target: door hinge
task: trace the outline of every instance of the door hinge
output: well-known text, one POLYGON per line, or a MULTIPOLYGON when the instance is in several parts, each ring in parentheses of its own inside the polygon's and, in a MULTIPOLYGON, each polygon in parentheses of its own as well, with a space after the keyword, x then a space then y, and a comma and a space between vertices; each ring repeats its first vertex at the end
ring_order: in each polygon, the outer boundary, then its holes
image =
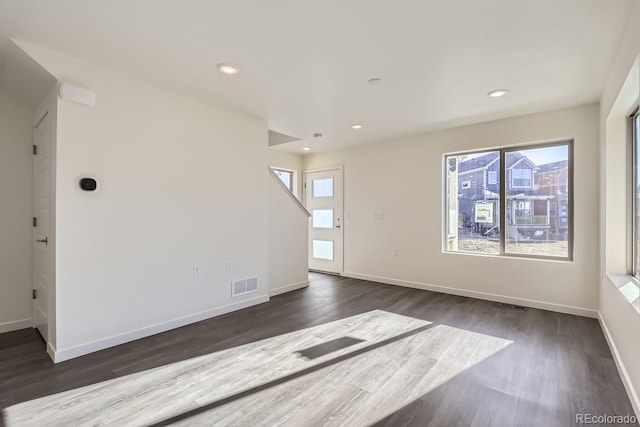
POLYGON ((32 148, 33 155, 37 155, 38 149, 37 150, 37 145, 33 145, 32 148))
POLYGON ((32 299, 35 299, 33 300, 37 299, 37 291, 38 290, 34 289, 32 291, 32 299))
POLYGON ((32 220, 33 227, 37 227, 37 217, 33 217, 32 220))

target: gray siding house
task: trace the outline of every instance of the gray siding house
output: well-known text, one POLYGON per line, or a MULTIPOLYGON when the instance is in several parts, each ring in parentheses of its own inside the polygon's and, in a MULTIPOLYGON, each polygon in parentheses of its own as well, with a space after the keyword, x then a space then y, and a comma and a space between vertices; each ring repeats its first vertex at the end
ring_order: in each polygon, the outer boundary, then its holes
MULTIPOLYGON (((566 163, 564 169, 564 174, 555 172, 563 165, 544 165, 538 166, 520 152, 515 151, 506 153, 505 163, 506 171, 506 223, 508 227, 508 238, 517 239, 549 239, 564 235, 560 220, 561 210, 566 216, 566 191, 562 194, 549 188, 562 188, 560 182, 563 176, 566 182, 566 163)), ((457 167, 458 177, 458 225, 461 230, 460 236, 481 235, 486 238, 497 238, 499 234, 500 217, 499 198, 501 173, 500 168, 500 152, 494 151, 469 159, 458 159, 457 167)))

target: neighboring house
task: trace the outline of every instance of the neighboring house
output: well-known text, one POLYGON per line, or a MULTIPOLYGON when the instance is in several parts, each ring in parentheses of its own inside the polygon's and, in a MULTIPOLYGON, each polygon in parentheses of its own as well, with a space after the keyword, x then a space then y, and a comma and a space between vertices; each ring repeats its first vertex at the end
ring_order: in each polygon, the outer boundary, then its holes
POLYGON ((550 220, 550 230, 552 234, 566 237, 568 230, 568 160, 563 160, 538 166, 538 170, 534 177, 535 185, 539 194, 550 196, 549 214, 550 220))
POLYGON ((550 197, 539 193, 535 185, 535 178, 538 168, 530 159, 518 152, 507 153, 506 159, 507 163, 507 180, 506 199, 508 203, 506 208, 507 222, 509 226, 509 237, 513 239, 530 238, 543 238, 548 239, 550 227, 549 202, 550 197))
POLYGON ((472 228, 476 231, 484 234, 495 228, 499 221, 499 211, 498 207, 500 167, 499 152, 495 151, 471 159, 459 161, 457 165, 458 179, 458 197, 459 227, 472 228), (476 205, 480 202, 487 203, 491 211, 488 216, 481 222, 476 221, 476 205))
MULTIPOLYGON (((544 239, 566 236, 568 222, 567 197, 567 161, 540 166, 535 165, 530 159, 518 152, 513 152, 506 155, 506 222, 509 226, 509 237, 515 239, 544 239)), ((457 165, 458 177, 458 193, 459 227, 469 229, 489 237, 499 234, 499 213, 500 171, 499 152, 495 151, 471 159, 459 161, 457 165)))

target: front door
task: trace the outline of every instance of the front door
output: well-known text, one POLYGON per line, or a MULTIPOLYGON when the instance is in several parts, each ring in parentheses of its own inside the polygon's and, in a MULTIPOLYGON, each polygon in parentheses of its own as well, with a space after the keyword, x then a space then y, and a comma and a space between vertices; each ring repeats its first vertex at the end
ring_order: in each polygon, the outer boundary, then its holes
POLYGON ((49 220, 50 198, 50 153, 52 136, 51 117, 46 112, 34 129, 33 180, 33 214, 34 220, 32 238, 33 266, 33 314, 34 324, 46 342, 48 339, 48 307, 50 272, 49 220))
POLYGON ((343 272, 343 210, 342 187, 342 168, 324 170, 306 171, 304 184, 305 192, 305 203, 307 210, 312 214, 309 235, 309 269, 339 274, 343 272))

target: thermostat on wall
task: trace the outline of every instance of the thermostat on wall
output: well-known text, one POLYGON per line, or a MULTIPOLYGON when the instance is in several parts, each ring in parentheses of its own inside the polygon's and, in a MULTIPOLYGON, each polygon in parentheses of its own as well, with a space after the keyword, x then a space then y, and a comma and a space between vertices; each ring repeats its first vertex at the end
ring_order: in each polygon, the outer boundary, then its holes
POLYGON ((83 191, 92 192, 97 190, 98 183, 97 182, 94 178, 86 177, 79 179, 79 185, 80 187, 83 191))

